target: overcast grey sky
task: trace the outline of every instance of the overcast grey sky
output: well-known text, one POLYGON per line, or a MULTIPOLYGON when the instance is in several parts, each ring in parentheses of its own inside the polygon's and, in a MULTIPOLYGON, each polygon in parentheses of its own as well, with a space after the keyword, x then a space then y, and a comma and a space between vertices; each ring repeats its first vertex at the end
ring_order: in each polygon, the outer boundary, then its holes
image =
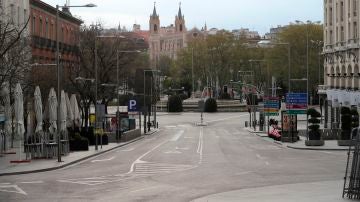
MULTIPOLYGON (((195 27, 201 28, 206 21, 208 28, 216 27, 230 30, 240 28, 248 28, 259 31, 262 35, 272 27, 279 25, 285 25, 296 20, 302 20, 323 21, 323 0, 181 0, 183 16, 185 14, 186 25, 188 29, 195 27)), ((153 0, 71 0, 70 5, 83 5, 89 3, 93 3, 98 6, 94 8, 71 8, 73 15, 79 16, 88 24, 99 21, 103 22, 106 27, 117 27, 118 23, 130 29, 135 22, 141 25, 142 29, 148 29, 149 15, 152 13, 154 2, 153 0)), ((174 19, 179 7, 179 0, 156 0, 157 11, 160 16, 160 20, 161 26, 166 26, 174 23, 174 19)), ((42 0, 53 6, 57 4, 64 5, 67 0, 42 0)))

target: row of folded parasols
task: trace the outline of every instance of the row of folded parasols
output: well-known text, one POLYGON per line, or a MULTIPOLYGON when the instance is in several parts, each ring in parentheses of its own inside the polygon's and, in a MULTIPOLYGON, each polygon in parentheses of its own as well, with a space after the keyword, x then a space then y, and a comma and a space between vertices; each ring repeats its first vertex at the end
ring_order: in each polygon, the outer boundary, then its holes
MULTIPOLYGON (((46 131, 55 136, 59 132, 66 132, 67 127, 80 127, 80 113, 77 100, 75 94, 72 94, 70 100, 67 93, 61 91, 59 104, 54 88, 51 88, 49 94, 45 111, 43 106, 40 88, 37 86, 34 93, 34 104, 33 102, 36 125, 35 131, 28 131, 28 134, 40 134, 46 131), (44 128, 44 122, 45 118, 49 124, 49 128, 44 128), (59 127, 57 123, 59 118, 59 127), (58 115, 58 106, 59 110, 59 117, 58 115)), ((25 137, 24 118, 24 109, 23 92, 20 84, 18 83, 15 89, 13 106, 11 106, 10 100, 9 85, 5 84, 1 93, 4 105, 5 117, 4 131, 5 135, 9 137, 12 132, 14 132, 15 137, 23 141, 25 137), (14 131, 12 128, 12 121, 14 126, 14 131)))

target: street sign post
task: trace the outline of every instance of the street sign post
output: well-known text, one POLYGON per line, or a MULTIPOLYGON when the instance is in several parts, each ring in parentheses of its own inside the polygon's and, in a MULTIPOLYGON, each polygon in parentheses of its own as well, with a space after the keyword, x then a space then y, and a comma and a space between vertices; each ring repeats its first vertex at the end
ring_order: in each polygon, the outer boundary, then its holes
POLYGON ((306 114, 307 106, 307 93, 289 93, 287 94, 286 95, 286 107, 287 109, 289 114, 294 114, 292 115, 301 114, 306 114))
POLYGON ((264 100, 265 100, 264 105, 264 111, 266 116, 278 116, 279 114, 279 98, 277 97, 265 97, 264 100))
POLYGON ((265 114, 268 118, 267 117, 268 124, 267 122, 268 128, 268 134, 270 130, 269 119, 270 116, 278 116, 279 114, 279 98, 277 97, 264 97, 264 110, 265 114))
POLYGON ((129 113, 130 112, 134 112, 138 111, 137 106, 137 101, 134 99, 130 100, 129 99, 128 108, 129 113))

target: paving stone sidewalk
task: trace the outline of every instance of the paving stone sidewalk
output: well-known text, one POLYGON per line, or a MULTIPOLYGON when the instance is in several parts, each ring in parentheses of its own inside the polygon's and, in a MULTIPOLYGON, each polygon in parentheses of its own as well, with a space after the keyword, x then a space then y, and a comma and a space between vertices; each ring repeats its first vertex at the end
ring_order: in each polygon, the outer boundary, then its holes
MULTIPOLYGON (((89 151, 83 151, 71 152, 67 155, 62 157, 62 162, 58 162, 57 158, 47 159, 33 159, 28 163, 10 163, 10 161, 19 160, 20 157, 19 152, 19 148, 18 146, 14 148, 9 150, 10 151, 16 152, 16 154, 5 154, 0 157, 0 176, 22 174, 40 172, 48 171, 63 168, 68 166, 82 161, 102 154, 134 142, 143 139, 144 135, 128 142, 116 143, 109 143, 108 145, 98 146, 98 150, 96 151, 94 146, 89 146, 89 151)), ((155 133, 160 130, 152 130, 145 135, 150 135, 155 133)), ((25 157, 25 154, 22 152, 22 161, 25 157)))

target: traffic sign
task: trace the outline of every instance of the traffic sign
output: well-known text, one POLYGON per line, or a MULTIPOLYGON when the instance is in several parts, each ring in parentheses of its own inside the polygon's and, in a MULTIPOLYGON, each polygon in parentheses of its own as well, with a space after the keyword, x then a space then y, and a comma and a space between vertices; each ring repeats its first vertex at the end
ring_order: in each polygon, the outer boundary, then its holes
POLYGON ((266 116, 278 116, 279 114, 279 98, 277 97, 265 97, 264 100, 264 112, 266 116))
POLYGON ((129 112, 133 112, 138 111, 137 106, 137 101, 134 99, 130 100, 129 101, 128 106, 128 110, 129 112))
POLYGON ((308 105, 307 102, 308 102, 307 97, 307 93, 289 93, 287 94, 286 95, 286 107, 288 110, 290 115, 291 114, 306 114, 306 110, 308 105))

